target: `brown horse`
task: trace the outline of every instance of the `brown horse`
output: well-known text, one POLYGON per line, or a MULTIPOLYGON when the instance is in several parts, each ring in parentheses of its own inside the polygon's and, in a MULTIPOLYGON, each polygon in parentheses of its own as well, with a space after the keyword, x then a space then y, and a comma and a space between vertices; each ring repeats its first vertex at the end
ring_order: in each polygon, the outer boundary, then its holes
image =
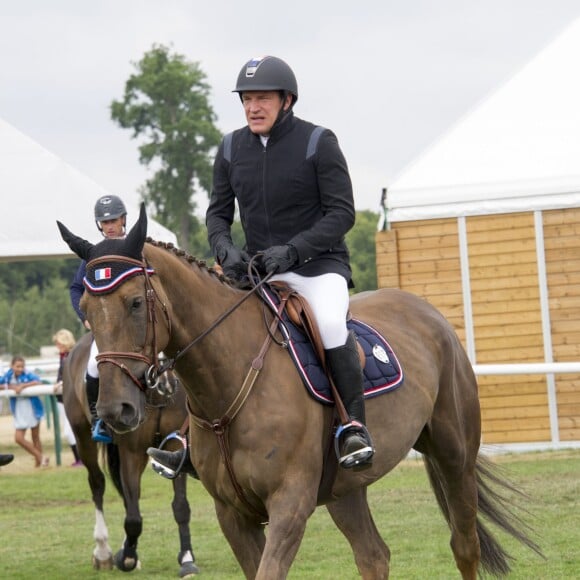
MULTIPOLYGON (((63 402, 75 436, 80 456, 88 472, 88 480, 96 510, 94 536, 96 544, 93 554, 93 566, 97 569, 110 569, 114 566, 123 571, 131 571, 139 566, 137 546, 142 530, 142 518, 139 507, 141 488, 141 477, 148 461, 146 450, 150 445, 158 445, 165 436, 181 428, 187 416, 184 392, 173 373, 163 373, 156 389, 149 389, 145 398, 145 413, 142 424, 133 432, 114 436, 114 443, 106 445, 94 442, 91 435, 91 420, 84 381, 92 336, 86 333, 78 342, 65 361, 63 372, 63 402), (105 488, 105 477, 99 463, 99 448, 104 451, 110 476, 124 503, 125 511, 124 529, 125 537, 122 547, 114 556, 108 543, 108 532, 103 510, 103 503, 105 488)), ((179 528, 180 548, 178 556, 180 578, 198 574, 192 547, 189 528, 190 510, 186 490, 186 474, 173 479, 174 496, 172 506, 175 520, 179 528)))
POLYGON ((334 411, 310 399, 282 342, 268 345, 270 314, 266 320, 262 301, 254 294, 236 288, 214 270, 172 248, 146 240, 147 218, 142 206, 140 218, 125 240, 106 240, 95 246, 75 236, 59 222, 62 237, 79 256, 87 260, 89 290, 81 303, 97 339, 102 386, 97 411, 117 433, 132 432, 146 419, 146 398, 141 384, 149 367, 161 369, 156 354, 162 349, 173 363, 187 392, 190 419, 190 455, 203 484, 213 497, 220 526, 247 578, 285 578, 298 550, 310 515, 318 505, 325 504, 334 522, 349 541, 362 579, 388 578, 390 552, 376 528, 367 503, 367 486, 388 473, 414 449, 422 454, 437 501, 450 528, 452 553, 463 579, 476 579, 479 567, 496 576, 509 573, 509 557, 480 521, 481 514, 536 551, 540 551, 488 483, 510 488, 509 484, 493 474, 479 455, 481 425, 477 386, 470 363, 451 325, 424 300, 398 290, 381 290, 352 298, 351 313, 388 337, 406 373, 405 384, 391 393, 367 400, 367 421, 376 450, 372 467, 364 471, 340 470, 332 450, 334 411), (107 271, 110 277, 103 282, 96 282, 107 271))

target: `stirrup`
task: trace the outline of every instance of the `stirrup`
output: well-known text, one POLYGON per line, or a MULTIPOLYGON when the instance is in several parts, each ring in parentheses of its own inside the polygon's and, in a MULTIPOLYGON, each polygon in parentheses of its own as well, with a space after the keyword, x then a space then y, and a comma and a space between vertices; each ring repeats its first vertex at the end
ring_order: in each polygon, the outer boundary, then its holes
POLYGON ((108 433, 104 423, 99 417, 92 428, 92 440, 97 442, 104 443, 112 443, 113 441, 111 435, 108 433))
POLYGON ((164 446, 171 440, 176 439, 182 444, 184 452, 182 458, 178 467, 175 471, 160 463, 151 457, 151 466, 154 472, 168 479, 174 479, 180 474, 186 459, 188 451, 187 448, 187 440, 178 431, 174 431, 166 436, 162 441, 158 447, 158 449, 163 450, 164 446))
POLYGON ((340 465, 345 469, 355 468, 355 470, 361 469, 365 469, 371 466, 372 460, 375 450, 370 434, 365 425, 357 421, 352 421, 338 427, 335 434, 335 452, 340 465), (346 456, 342 456, 340 448, 345 438, 349 433, 356 434, 360 434, 366 441, 366 446, 346 456))

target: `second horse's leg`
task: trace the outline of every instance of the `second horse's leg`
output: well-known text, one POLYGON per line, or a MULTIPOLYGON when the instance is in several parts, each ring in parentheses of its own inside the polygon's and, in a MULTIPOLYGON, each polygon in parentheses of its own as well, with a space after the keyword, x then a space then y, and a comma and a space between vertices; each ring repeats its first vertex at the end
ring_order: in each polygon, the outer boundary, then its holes
POLYGON ((173 485, 174 497, 172 503, 172 507, 174 518, 178 526, 180 542, 180 551, 178 555, 178 560, 180 567, 179 577, 184 578, 195 575, 199 573, 199 569, 195 563, 195 557, 191 543, 190 524, 191 511, 187 497, 187 481, 188 475, 184 473, 173 479, 173 485))

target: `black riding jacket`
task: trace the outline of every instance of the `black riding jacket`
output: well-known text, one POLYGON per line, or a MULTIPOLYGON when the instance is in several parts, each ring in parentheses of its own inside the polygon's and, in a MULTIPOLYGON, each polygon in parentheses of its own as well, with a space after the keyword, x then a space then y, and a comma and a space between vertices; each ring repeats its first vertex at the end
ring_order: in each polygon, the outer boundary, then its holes
POLYGON ((351 274, 349 256, 344 237, 354 224, 355 216, 352 186, 346 162, 335 136, 330 130, 320 128, 318 141, 310 139, 316 126, 290 114, 273 129, 265 148, 258 136, 245 127, 235 131, 222 141, 214 163, 213 188, 206 218, 210 246, 214 254, 219 241, 230 240, 230 230, 237 200, 246 241, 246 249, 251 255, 275 245, 291 244, 297 249, 299 262, 290 270, 302 275, 313 276, 333 272, 343 275, 350 283, 351 274))

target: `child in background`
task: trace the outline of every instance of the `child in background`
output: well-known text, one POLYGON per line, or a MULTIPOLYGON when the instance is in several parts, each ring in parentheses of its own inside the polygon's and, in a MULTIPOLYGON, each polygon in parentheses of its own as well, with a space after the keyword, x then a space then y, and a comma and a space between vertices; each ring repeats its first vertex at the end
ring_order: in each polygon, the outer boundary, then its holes
MULTIPOLYGON (((35 457, 35 467, 47 467, 50 459, 42 455, 42 444, 40 438, 40 422, 44 415, 44 408, 39 397, 33 396, 31 397, 10 397, 10 404, 11 411, 14 417, 15 433, 15 442, 29 453, 35 457), (25 438, 27 429, 31 429, 32 443, 25 438)), ((11 367, 0 379, 0 384, 4 384, 6 388, 13 389, 18 396, 27 387, 42 384, 40 379, 36 374, 25 371, 25 359, 20 356, 14 356, 11 362, 11 367)))
POLYGON ((62 388, 63 365, 66 358, 69 354, 75 344, 75 338, 71 331, 63 328, 56 332, 52 338, 53 342, 59 351, 60 361, 57 377, 57 381, 54 387, 54 391, 56 395, 59 412, 59 416, 63 434, 67 440, 74 456, 75 460, 70 467, 77 467, 83 465, 78 453, 75 436, 67 417, 63 403, 62 388))

